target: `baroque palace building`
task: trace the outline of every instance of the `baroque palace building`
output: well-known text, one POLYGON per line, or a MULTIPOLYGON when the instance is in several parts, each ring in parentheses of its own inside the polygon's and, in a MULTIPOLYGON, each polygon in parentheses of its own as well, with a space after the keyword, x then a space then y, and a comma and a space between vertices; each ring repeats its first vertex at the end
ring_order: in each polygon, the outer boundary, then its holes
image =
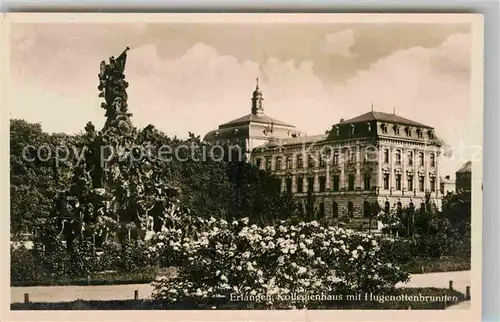
POLYGON ((272 172, 282 179, 282 190, 293 194, 304 205, 309 190, 313 193, 316 215, 320 218, 336 218, 348 216, 357 227, 367 224, 371 205, 378 203, 385 212, 395 208, 408 207, 418 208, 424 202, 426 194, 429 194, 433 203, 440 209, 442 197, 440 190, 438 158, 440 154, 442 143, 436 136, 432 127, 392 114, 373 111, 373 107, 369 112, 347 120, 342 119, 323 135, 306 135, 294 126, 264 115, 262 91, 257 87, 253 94, 251 113, 238 119, 220 125, 218 129, 210 132, 205 137, 206 142, 239 144, 245 147, 248 160, 260 168, 272 172))

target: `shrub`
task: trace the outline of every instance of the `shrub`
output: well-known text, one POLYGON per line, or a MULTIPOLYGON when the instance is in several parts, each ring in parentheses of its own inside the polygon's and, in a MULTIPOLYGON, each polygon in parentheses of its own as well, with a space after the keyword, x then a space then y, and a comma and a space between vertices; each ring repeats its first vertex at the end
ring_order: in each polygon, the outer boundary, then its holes
POLYGON ((15 248, 11 245, 10 252, 11 258, 10 262, 11 262, 10 266, 11 282, 13 284, 17 281, 33 281, 37 279, 36 270, 36 260, 34 256, 32 251, 23 246, 15 248))
POLYGON ((177 258, 179 271, 174 278, 159 277, 153 284, 155 288, 153 295, 154 299, 166 299, 170 301, 183 301, 187 298, 197 299, 223 297, 228 299, 232 296, 265 298, 264 304, 269 307, 300 307, 306 305, 302 299, 288 298, 293 294, 356 294, 362 292, 372 292, 383 293, 393 289, 396 283, 407 280, 409 275, 391 262, 384 262, 380 246, 382 238, 363 233, 356 233, 333 227, 325 227, 314 221, 292 225, 282 222, 274 226, 259 227, 255 225, 249 226, 245 219, 229 223, 211 218, 197 233, 186 234, 179 230, 165 228, 153 237, 154 246, 149 251, 168 258, 177 258))

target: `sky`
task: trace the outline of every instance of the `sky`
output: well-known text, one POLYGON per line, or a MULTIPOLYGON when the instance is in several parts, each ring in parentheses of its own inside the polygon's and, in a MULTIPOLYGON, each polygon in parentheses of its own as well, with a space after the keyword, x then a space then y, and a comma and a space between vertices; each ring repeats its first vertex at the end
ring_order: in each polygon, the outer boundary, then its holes
MULTIPOLYGON (((265 114, 294 125, 309 134, 322 134, 342 118, 347 119, 372 110, 393 113, 435 127, 437 135, 453 147, 467 145, 471 127, 469 117, 472 36, 468 24, 345 24, 192 24, 181 23, 77 24, 37 24, 19 23, 11 25, 11 54, 10 58, 11 92, 10 117, 41 123, 44 131, 74 133, 81 131, 89 120, 101 129, 105 120, 97 88, 100 62, 121 53, 126 47, 130 46, 125 73, 129 84, 129 111, 134 114, 132 120, 135 126, 144 127, 151 124, 168 134, 183 137, 192 132, 201 136, 223 123, 250 113, 251 99, 257 76, 263 93, 265 114)), ((453 174, 473 150, 442 162, 445 172, 453 174)))

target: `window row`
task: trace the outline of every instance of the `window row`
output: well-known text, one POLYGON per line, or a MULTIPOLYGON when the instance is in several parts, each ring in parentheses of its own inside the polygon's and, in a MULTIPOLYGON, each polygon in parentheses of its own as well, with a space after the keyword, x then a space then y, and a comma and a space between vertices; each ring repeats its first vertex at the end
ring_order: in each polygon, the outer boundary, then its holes
MULTIPOLYGON (((391 206, 388 200, 383 204, 383 208, 377 203, 371 203, 365 200, 363 203, 362 209, 358 209, 358 208, 354 206, 353 202, 349 201, 347 202, 347 206, 341 208, 336 201, 332 201, 332 207, 331 216, 334 218, 345 217, 343 216, 354 217, 354 213, 360 213, 364 218, 368 218, 373 217, 377 215, 380 210, 388 214, 391 212, 391 206)), ((320 202, 314 214, 316 218, 312 219, 321 219, 325 218, 325 201, 320 202)), ((397 202, 392 209, 395 209, 399 213, 403 211, 403 207, 401 202, 397 202)), ((305 213, 305 207, 302 202, 298 204, 298 208, 299 214, 304 215, 305 213)), ((417 211, 417 210, 413 202, 408 203, 408 210, 411 211, 417 211)), ((425 209, 424 203, 420 203, 420 211, 425 209)))
MULTIPOLYGON (((392 125, 392 134, 397 135, 401 135, 401 131, 400 130, 402 126, 397 124, 392 125)), ((413 128, 408 126, 403 126, 406 137, 412 137, 413 135, 413 128)), ((416 130, 415 128, 416 137, 420 139, 424 138, 424 130, 417 128, 416 130)), ((382 134, 388 134, 389 125, 384 123, 380 125, 382 134)), ((434 139, 434 132, 432 129, 428 129, 430 130, 427 130, 427 135, 430 140, 434 139)))
MULTIPOLYGON (((395 186, 394 188, 397 192, 402 190, 402 174, 395 174, 395 186)), ((406 191, 414 191, 414 176, 410 175, 411 176, 407 176, 407 182, 406 191)), ((384 174, 383 179, 383 190, 390 190, 390 174, 384 174)), ((425 176, 418 176, 418 191, 423 192, 425 191, 425 176)), ((436 181, 434 177, 430 177, 429 184, 430 185, 429 189, 432 193, 436 191, 436 181)))
MULTIPOLYGON (((401 165, 402 163, 402 154, 401 150, 397 149, 399 150, 395 150, 394 156, 394 160, 396 165, 401 165)), ((414 155, 413 151, 408 151, 407 154, 406 159, 408 167, 409 166, 413 166, 414 164, 414 155)), ((418 155, 418 166, 424 166, 425 164, 425 156, 424 152, 419 152, 418 155)), ((383 154, 383 162, 385 163, 389 163, 390 161, 390 153, 389 149, 385 148, 383 154)), ((435 161, 436 163, 435 154, 430 152, 429 157, 429 163, 430 167, 435 167, 435 161)))
MULTIPOLYGON (((331 185, 331 191, 340 191, 340 175, 332 175, 331 185)), ((356 176, 350 173, 347 177, 347 191, 354 191, 356 187, 355 186, 356 176)), ((363 190, 368 191, 372 189, 371 182, 371 174, 364 174, 362 178, 363 180, 363 190)), ((302 176, 298 176, 296 180, 296 193, 302 193, 306 192, 304 188, 304 181, 302 176)), ((325 192, 327 181, 325 176, 318 176, 318 192, 325 192)), ((396 173, 395 178, 395 187, 392 187, 397 191, 403 190, 402 175, 396 173)), ((384 174, 383 179, 383 190, 391 190, 390 179, 390 174, 384 174)), ((407 180, 406 191, 414 191, 414 176, 407 176, 407 180)), ((425 177, 419 175, 418 180, 418 191, 423 192, 425 191, 425 177)), ((307 178, 307 191, 314 191, 315 179, 313 176, 307 178)), ((430 192, 436 192, 436 181, 435 177, 429 177, 429 188, 430 192)), ((285 190, 290 193, 292 193, 292 178, 285 178, 285 190)))

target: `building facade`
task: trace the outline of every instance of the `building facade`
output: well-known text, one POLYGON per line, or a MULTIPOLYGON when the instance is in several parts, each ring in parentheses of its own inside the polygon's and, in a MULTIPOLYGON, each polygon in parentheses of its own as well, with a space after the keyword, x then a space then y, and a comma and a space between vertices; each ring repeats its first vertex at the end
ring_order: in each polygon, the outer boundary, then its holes
POLYGON ((441 177, 440 180, 440 190, 442 195, 445 196, 450 193, 455 193, 456 189, 456 184, 454 180, 448 175, 444 176, 446 177, 441 177))
POLYGON ((221 125, 219 129, 208 133, 204 140, 215 142, 222 140, 234 140, 235 128, 244 133, 239 142, 245 142, 250 154, 248 160, 261 169, 269 171, 282 179, 282 190, 291 193, 297 198, 304 209, 309 190, 314 196, 314 206, 317 217, 334 219, 348 216, 356 227, 368 224, 371 210, 376 203, 387 211, 405 206, 419 208, 428 193, 433 201, 439 209, 442 198, 438 162, 442 143, 436 136, 432 127, 393 114, 371 111, 348 120, 341 120, 324 134, 307 136, 293 126, 268 117, 263 114, 262 101, 262 94, 257 86, 252 99, 252 113, 234 121, 221 125), (271 132, 265 133, 271 128, 271 132))
POLYGON ((464 191, 471 191, 472 169, 471 161, 467 161, 456 173, 456 190, 457 192, 464 191))

